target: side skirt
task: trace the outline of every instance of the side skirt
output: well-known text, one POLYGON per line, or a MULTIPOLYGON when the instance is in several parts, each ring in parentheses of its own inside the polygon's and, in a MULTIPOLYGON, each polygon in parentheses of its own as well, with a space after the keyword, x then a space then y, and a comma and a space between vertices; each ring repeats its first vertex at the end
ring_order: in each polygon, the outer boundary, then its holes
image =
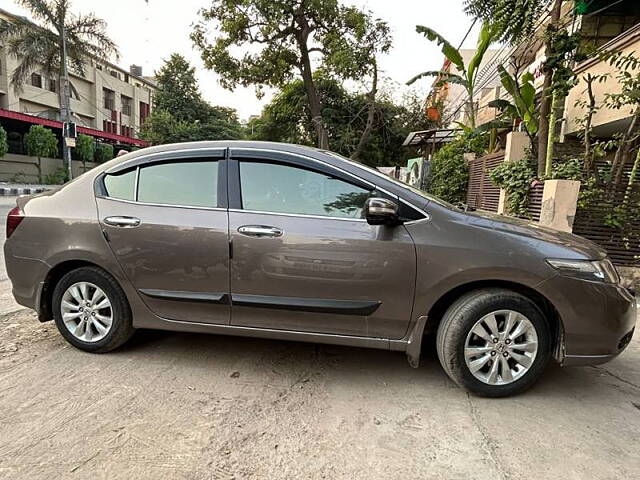
POLYGON ((406 350, 407 342, 403 340, 394 340, 379 338, 353 336, 292 331, 286 330, 270 329, 199 323, 162 319, 162 322, 154 322, 153 329, 214 334, 293 341, 329 344, 400 351, 406 350))

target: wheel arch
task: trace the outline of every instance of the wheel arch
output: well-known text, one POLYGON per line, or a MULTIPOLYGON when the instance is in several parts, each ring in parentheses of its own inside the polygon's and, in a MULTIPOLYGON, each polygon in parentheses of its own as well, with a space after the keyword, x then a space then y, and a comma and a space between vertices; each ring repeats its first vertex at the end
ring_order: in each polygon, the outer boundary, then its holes
POLYGON ((95 267, 108 272, 105 268, 100 265, 86 260, 74 259, 72 260, 64 260, 54 266, 48 271, 43 284, 38 305, 39 321, 44 322, 53 320, 53 311, 52 304, 53 292, 60 279, 67 273, 73 270, 83 267, 95 267))
MULTIPOLYGON (((480 280, 460 284, 441 295, 431 306, 425 317, 424 326, 420 336, 436 333, 445 312, 461 296, 469 292, 486 288, 502 288, 516 292, 528 298, 539 307, 549 324, 552 334, 552 350, 554 358, 560 362, 562 353, 564 329, 561 317, 556 309, 548 298, 530 286, 515 282, 502 280, 480 280)), ((418 359, 415 358, 415 349, 407 352, 411 365, 417 365, 422 351, 422 345, 426 343, 421 341, 421 345, 418 354, 418 359)), ((419 326, 421 322, 416 325, 419 326)))

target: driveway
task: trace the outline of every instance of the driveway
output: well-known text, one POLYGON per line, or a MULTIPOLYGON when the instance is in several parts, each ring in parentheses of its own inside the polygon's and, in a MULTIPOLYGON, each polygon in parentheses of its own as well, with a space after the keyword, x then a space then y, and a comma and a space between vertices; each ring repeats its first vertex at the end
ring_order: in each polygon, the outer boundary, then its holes
POLYGON ((75 350, 62 340, 52 323, 40 324, 33 313, 8 301, 10 286, 4 274, 0 282, 3 311, 0 315, 0 479, 104 478, 253 479, 454 479, 519 478, 605 479, 640 478, 640 342, 636 337, 624 355, 604 366, 566 369, 550 364, 542 381, 524 396, 492 401, 470 396, 450 382, 431 353, 419 369, 410 369, 402 353, 383 351, 208 335, 139 331, 130 344, 110 354, 94 355, 75 350))

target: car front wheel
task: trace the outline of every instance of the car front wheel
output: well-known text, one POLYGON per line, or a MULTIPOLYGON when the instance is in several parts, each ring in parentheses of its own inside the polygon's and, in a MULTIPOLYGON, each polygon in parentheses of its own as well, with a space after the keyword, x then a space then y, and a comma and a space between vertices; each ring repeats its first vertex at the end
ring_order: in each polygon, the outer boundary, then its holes
POLYGON ((527 389, 540 377, 551 354, 551 334, 546 318, 536 304, 525 296, 510 290, 494 288, 479 290, 465 294, 446 311, 439 326, 437 338, 438 355, 445 372, 458 384, 476 395, 491 397, 502 397, 520 393, 527 389))

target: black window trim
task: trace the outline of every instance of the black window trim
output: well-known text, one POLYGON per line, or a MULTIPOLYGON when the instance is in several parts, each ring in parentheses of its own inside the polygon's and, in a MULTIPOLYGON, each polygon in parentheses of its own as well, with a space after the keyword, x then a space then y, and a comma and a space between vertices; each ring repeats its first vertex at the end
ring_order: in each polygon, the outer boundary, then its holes
POLYGON ((96 178, 95 191, 97 197, 125 203, 148 206, 155 206, 204 210, 228 210, 227 176, 229 148, 186 149, 145 155, 121 163, 103 172, 96 178), (138 189, 140 168, 158 164, 195 161, 215 160, 218 166, 217 184, 217 206, 213 207, 144 202, 138 201, 138 189), (134 190, 134 200, 121 199, 109 196, 104 182, 106 175, 124 173, 136 170, 134 190))

